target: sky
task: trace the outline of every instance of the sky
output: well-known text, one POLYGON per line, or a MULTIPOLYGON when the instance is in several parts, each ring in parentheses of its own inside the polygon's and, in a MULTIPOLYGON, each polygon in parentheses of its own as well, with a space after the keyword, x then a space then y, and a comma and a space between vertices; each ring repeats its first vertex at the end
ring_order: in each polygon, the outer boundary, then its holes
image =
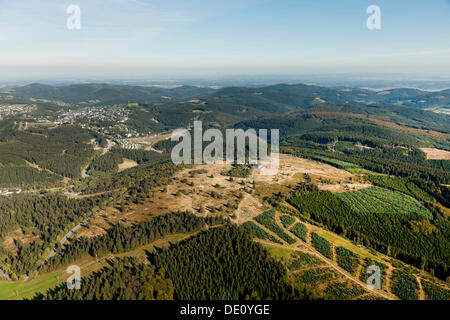
POLYGON ((174 75, 231 74, 279 74, 373 72, 422 73, 450 75, 450 0, 309 0, 107 0, 0 0, 0 78, 102 77, 107 78, 134 77, 139 78, 174 75), (370 15, 365 12, 370 5, 378 5, 381 13, 381 30, 368 30, 366 23, 370 15), (77 5, 81 11, 81 29, 67 29, 67 19, 71 16, 66 11, 69 5, 77 5))

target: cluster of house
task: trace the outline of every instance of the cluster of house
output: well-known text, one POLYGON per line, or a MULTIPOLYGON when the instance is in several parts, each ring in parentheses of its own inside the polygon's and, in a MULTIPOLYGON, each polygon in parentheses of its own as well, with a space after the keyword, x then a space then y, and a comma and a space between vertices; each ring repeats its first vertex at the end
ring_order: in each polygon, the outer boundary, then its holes
POLYGON ((0 195, 4 195, 19 194, 22 192, 22 189, 9 189, 7 190, 0 190, 0 195))
POLYGON ((122 148, 127 149, 135 150, 140 148, 141 145, 134 143, 128 141, 123 139, 124 140, 118 140, 122 147, 122 148))

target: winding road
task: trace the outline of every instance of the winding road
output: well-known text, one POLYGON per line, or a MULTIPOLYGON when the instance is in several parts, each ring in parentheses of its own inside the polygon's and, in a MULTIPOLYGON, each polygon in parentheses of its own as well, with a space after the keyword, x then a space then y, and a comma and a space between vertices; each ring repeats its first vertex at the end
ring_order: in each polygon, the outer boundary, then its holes
MULTIPOLYGON (((108 143, 107 147, 103 149, 101 156, 107 153, 112 147, 115 143, 112 141, 108 139, 107 141, 108 143)), ((93 161, 93 160, 87 164, 82 170, 82 178, 85 178, 89 176, 87 173, 89 168, 91 165, 93 161)))
MULTIPOLYGON (((87 223, 92 219, 99 215, 102 211, 100 211, 92 215, 85 219, 70 230, 66 233, 60 241, 59 240, 60 245, 64 245, 64 244, 70 236, 72 236, 82 225, 87 223)), ((50 254, 49 254, 45 260, 46 263, 49 259, 50 259, 55 256, 55 249, 53 249, 50 254)))

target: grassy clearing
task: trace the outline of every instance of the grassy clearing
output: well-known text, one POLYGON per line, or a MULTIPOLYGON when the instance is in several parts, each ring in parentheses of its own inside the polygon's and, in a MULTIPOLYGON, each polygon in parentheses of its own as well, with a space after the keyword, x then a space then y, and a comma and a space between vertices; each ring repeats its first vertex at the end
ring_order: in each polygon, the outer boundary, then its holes
POLYGON ((124 158, 122 163, 118 165, 118 172, 120 172, 133 167, 138 166, 138 163, 135 161, 128 159, 124 158))
POLYGON ((356 164, 339 160, 322 156, 315 156, 314 159, 321 161, 328 164, 333 165, 337 167, 345 170, 351 173, 356 174, 374 174, 374 172, 367 170, 356 164))
POLYGON ((0 281, 0 300, 20 300, 25 298, 30 299, 38 292, 44 292, 62 282, 64 278, 62 272, 54 272, 42 275, 41 275, 32 280, 24 281, 0 281))
POLYGON ((426 154, 426 158, 429 160, 450 160, 450 152, 445 150, 442 150, 434 148, 420 148, 420 150, 426 154))
POLYGON ((336 246, 341 246, 355 253, 364 258, 370 258, 375 260, 379 262, 384 262, 381 258, 374 255, 370 253, 365 249, 356 245, 349 240, 343 238, 333 233, 328 232, 316 227, 313 227, 315 232, 332 243, 336 246))
POLYGON ((288 258, 292 255, 293 251, 293 249, 283 248, 278 246, 274 246, 267 243, 262 243, 262 244, 267 251, 273 256, 279 258, 287 259, 288 258))
POLYGON ((338 141, 335 145, 335 147, 336 151, 343 152, 350 150, 356 150, 357 148, 355 145, 355 143, 347 141, 338 141))

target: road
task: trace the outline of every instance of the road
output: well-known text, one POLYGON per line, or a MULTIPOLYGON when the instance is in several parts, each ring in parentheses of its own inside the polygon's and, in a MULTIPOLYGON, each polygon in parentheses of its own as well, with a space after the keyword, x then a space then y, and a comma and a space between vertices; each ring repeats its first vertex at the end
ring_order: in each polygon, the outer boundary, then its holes
MULTIPOLYGON (((87 173, 89 168, 93 161, 91 161, 83 168, 82 173, 82 178, 85 178, 89 176, 87 173)), ((113 141, 109 140, 107 140, 108 144, 107 147, 103 149, 102 154, 103 155, 107 153, 112 147, 115 143, 113 141)))
MULTIPOLYGON (((89 222, 93 217, 97 216, 100 212, 99 212, 87 218, 81 222, 65 234, 61 240, 60 239, 60 244, 62 245, 66 242, 68 238, 74 234, 82 225, 83 224, 89 222)), ((112 147, 115 143, 110 140, 106 140, 108 141, 108 145, 107 147, 103 149, 102 154, 103 155, 107 153, 112 147)), ((88 176, 87 171, 92 162, 91 162, 83 169, 82 173, 82 177, 85 178, 88 176)), ((10 280, 11 282, 11 278, 0 270, 0 277, 1 279, 10 280)), ((54 248, 45 260, 45 263, 55 255, 55 250, 54 248)))
MULTIPOLYGON (((85 219, 70 230, 66 233, 60 241, 59 240, 60 245, 64 245, 68 238, 72 236, 82 225, 87 223, 92 219, 99 215, 102 211, 100 211, 96 213, 85 219)), ((49 254, 45 260, 45 262, 46 262, 50 259, 55 256, 55 249, 53 249, 50 254, 49 254)))

